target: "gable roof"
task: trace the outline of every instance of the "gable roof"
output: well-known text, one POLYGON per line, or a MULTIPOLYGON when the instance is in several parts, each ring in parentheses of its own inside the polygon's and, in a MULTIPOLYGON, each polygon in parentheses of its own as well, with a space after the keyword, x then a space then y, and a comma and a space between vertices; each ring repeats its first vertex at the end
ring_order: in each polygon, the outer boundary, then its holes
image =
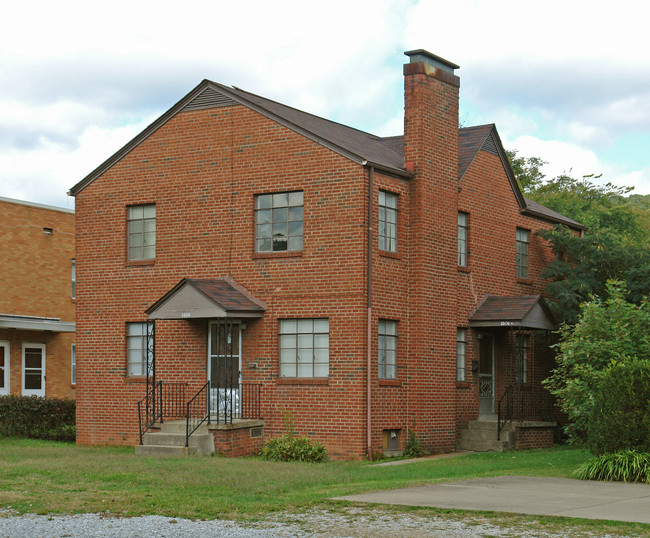
POLYGON ((556 324, 550 309, 541 295, 500 296, 486 295, 469 318, 469 326, 474 327, 516 327, 530 329, 540 329, 553 330, 556 324))
POLYGON ((403 155, 394 150, 394 145, 386 144, 382 138, 299 110, 234 87, 229 87, 204 79, 200 84, 139 134, 79 182, 71 188, 68 194, 75 196, 98 177, 109 169, 180 112, 226 106, 243 105, 362 165, 369 165, 394 175, 409 178, 412 174, 404 168, 403 155))
POLYGON ((266 304, 252 296, 247 290, 228 277, 212 279, 183 279, 144 312, 152 319, 198 319, 232 317, 243 318, 257 318, 262 317, 266 309, 266 304))
MULTIPOLYGON (((413 174, 404 167, 403 136, 381 137, 308 113, 234 87, 229 87, 204 79, 199 85, 123 147, 69 190, 68 194, 75 196, 180 112, 226 106, 243 105, 364 166, 372 166, 381 171, 404 178, 411 178, 413 174)), ((522 212, 534 217, 580 229, 587 229, 575 221, 523 197, 513 173, 494 123, 459 129, 459 153, 458 176, 460 182, 479 151, 483 150, 498 156, 502 162, 515 197, 522 212)))

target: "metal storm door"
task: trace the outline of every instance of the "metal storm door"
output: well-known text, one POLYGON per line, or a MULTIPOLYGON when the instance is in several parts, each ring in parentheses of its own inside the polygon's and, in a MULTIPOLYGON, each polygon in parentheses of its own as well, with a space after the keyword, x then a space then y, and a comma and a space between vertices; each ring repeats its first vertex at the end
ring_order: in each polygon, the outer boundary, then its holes
POLYGON ((493 335, 489 333, 480 333, 479 338, 479 414, 490 414, 494 413, 495 393, 494 358, 494 342, 493 335))
POLYGON ((0 395, 9 395, 9 342, 0 342, 0 395))
POLYGON ((208 378, 211 388, 211 411, 212 415, 227 416, 234 419, 239 417, 241 406, 240 398, 241 330, 240 322, 228 319, 211 322, 209 326, 209 339, 208 378))
POLYGON ((22 395, 29 396, 33 395, 43 397, 45 396, 45 344, 23 344, 23 382, 22 395))

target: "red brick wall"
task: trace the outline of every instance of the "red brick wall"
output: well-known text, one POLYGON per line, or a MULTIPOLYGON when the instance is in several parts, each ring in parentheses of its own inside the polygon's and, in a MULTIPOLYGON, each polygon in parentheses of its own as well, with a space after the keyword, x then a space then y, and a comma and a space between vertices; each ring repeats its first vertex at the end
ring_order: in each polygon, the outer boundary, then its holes
MULTIPOLYGON (((0 201, 0 250, 4 269, 0 278, 3 292, 0 296, 0 315, 13 315, 58 318, 65 322, 75 322, 75 306, 71 294, 71 261, 75 258, 74 213, 68 210, 4 199, 0 201), (44 228, 52 229, 52 235, 44 234, 44 228)), ((74 333, 58 333, 0 328, 0 341, 9 342, 10 393, 22 394, 22 343, 46 344, 46 396, 72 398, 75 394, 74 387, 71 383, 71 349, 75 340, 74 333)))
POLYGON ((527 427, 525 428, 516 428, 515 435, 515 449, 519 450, 532 449, 549 448, 553 446, 554 438, 554 427, 527 427))

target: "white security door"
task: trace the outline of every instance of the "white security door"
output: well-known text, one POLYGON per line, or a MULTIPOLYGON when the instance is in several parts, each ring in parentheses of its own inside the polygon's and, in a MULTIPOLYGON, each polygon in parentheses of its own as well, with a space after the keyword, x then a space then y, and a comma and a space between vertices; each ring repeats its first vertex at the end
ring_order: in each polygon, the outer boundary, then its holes
POLYGON ((208 378, 211 384, 211 413, 217 415, 228 416, 232 418, 239 418, 241 406, 240 397, 240 364, 241 359, 240 348, 240 322, 227 319, 210 323, 209 339, 208 378))
POLYGON ((9 342, 4 341, 0 341, 0 395, 9 395, 9 342))
POLYGON ((45 344, 39 344, 23 343, 23 373, 22 394, 26 396, 33 395, 43 397, 45 396, 45 378, 46 366, 45 362, 46 356, 45 344))
POLYGON ((487 415, 495 413, 495 387, 494 364, 494 346, 493 335, 489 333, 482 333, 479 342, 479 414, 487 415))

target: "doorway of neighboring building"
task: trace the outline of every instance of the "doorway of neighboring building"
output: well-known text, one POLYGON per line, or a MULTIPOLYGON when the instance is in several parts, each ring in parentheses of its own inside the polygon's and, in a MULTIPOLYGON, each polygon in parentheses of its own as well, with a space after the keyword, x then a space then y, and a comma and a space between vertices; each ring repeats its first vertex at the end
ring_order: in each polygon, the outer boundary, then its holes
POLYGON ((209 352, 208 365, 208 379, 211 385, 211 412, 216 415, 231 416, 239 415, 241 406, 240 397, 241 333, 241 325, 239 321, 227 319, 210 322, 208 348, 209 352))
POLYGON ((495 413, 495 389, 494 360, 494 339, 492 333, 480 333, 478 337, 479 339, 479 415, 489 415, 495 413))
POLYGON ((23 343, 23 373, 22 394, 26 396, 33 396, 45 397, 46 364, 46 351, 45 344, 41 344, 23 343))
POLYGON ((0 395, 9 395, 9 342, 4 341, 0 341, 0 395))

